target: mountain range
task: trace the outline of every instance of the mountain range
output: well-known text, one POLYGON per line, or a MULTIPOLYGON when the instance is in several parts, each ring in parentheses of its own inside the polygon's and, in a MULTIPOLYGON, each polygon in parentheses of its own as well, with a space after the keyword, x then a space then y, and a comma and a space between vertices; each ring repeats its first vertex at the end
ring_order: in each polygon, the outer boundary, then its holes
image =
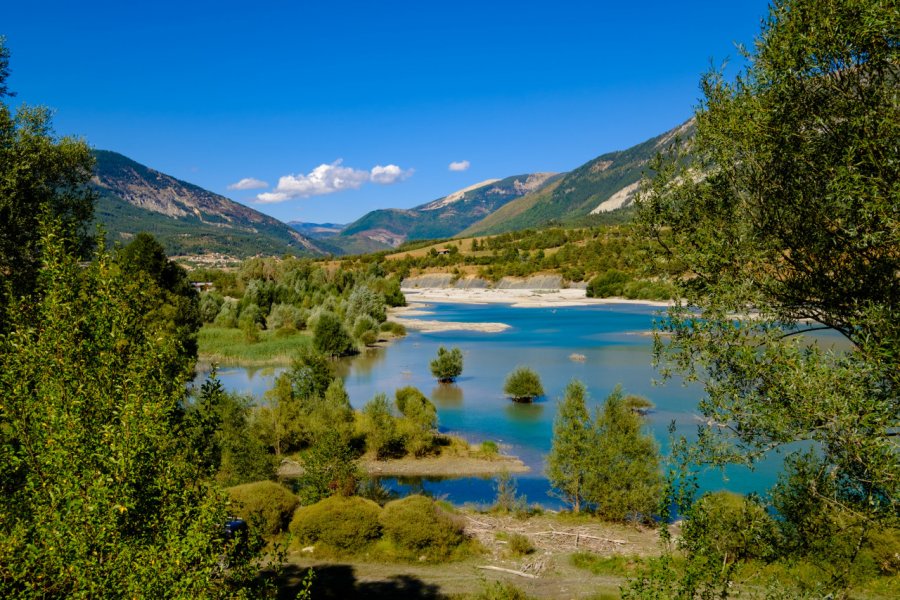
POLYGON ((624 218, 651 159, 676 139, 688 140, 693 134, 693 121, 689 121, 669 131, 630 148, 602 155, 567 173, 531 173, 484 181, 410 209, 378 209, 347 225, 292 222, 287 224, 212 192, 160 172, 111 151, 95 150, 96 166, 91 184, 99 196, 94 217, 104 224, 109 242, 126 242, 141 230, 153 233, 171 255, 219 255, 238 259, 258 255, 334 255, 364 253, 393 248, 407 241, 496 234, 508 231, 554 225, 574 226, 624 218))
POLYGON ((107 241, 126 243, 137 233, 143 231, 152 232, 170 255, 190 255, 219 254, 235 258, 243 258, 256 255, 282 255, 288 253, 302 255, 322 255, 336 252, 335 248, 325 242, 313 240, 278 220, 224 197, 145 166, 115 152, 95 149, 94 175, 90 184, 98 196, 94 218, 102 223, 107 233, 107 241))

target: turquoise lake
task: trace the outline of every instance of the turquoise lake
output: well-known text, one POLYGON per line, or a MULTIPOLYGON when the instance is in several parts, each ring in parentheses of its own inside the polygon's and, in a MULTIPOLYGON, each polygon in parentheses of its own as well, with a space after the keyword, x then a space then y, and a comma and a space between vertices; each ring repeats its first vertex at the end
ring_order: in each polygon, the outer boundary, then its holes
MULTIPOLYGON (((544 458, 551 446, 552 426, 557 402, 568 382, 575 378, 586 384, 592 408, 598 404, 620 383, 626 393, 644 395, 656 405, 648 417, 648 427, 666 453, 669 423, 675 422, 677 434, 694 435, 699 423, 696 408, 701 389, 671 381, 663 385, 653 385, 659 375, 651 365, 653 320, 658 317, 659 308, 630 304, 548 308, 521 308, 497 304, 478 305, 429 303, 422 319, 461 322, 502 322, 511 327, 500 334, 465 331, 426 333, 410 330, 408 336, 387 346, 341 362, 339 370, 354 407, 359 408, 380 391, 392 398, 395 388, 414 385, 430 397, 437 407, 440 431, 455 433, 474 443, 487 439, 498 442, 504 452, 519 456, 532 470, 516 477, 519 493, 526 495, 529 502, 553 508, 561 505, 549 492, 549 485, 543 474, 544 458), (534 404, 514 404, 501 393, 506 375, 518 365, 529 366, 540 374, 547 396, 534 404), (464 357, 464 372, 454 385, 437 385, 428 368, 440 345, 461 347, 464 357), (584 354, 585 360, 579 363, 569 358, 573 353, 584 354)), ((490 503, 495 497, 492 479, 464 478, 447 480, 384 481, 385 485, 399 491, 423 490, 456 503, 490 503)), ((726 489, 742 493, 767 490, 774 482, 782 460, 776 455, 750 471, 744 468, 705 472, 700 485, 707 490, 726 489)), ((251 369, 230 367, 219 370, 219 376, 226 389, 260 398, 283 369, 251 369)))

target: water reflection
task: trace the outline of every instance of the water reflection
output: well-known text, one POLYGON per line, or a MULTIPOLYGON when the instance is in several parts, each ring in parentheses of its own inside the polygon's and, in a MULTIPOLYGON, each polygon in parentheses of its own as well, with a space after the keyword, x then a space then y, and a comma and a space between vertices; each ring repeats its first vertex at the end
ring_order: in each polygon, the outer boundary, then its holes
POLYGON ((513 421, 523 423, 531 423, 540 422, 544 416, 544 407, 542 403, 533 402, 526 403, 510 401, 505 410, 506 415, 513 421))
POLYGON ((441 407, 462 406, 464 398, 463 389, 455 384, 439 384, 431 390, 431 400, 441 407))

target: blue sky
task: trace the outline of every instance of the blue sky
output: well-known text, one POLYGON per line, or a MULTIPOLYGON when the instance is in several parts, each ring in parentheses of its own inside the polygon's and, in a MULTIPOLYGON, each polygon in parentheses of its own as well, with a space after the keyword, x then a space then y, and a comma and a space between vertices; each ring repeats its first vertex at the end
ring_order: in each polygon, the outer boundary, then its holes
POLYGON ((53 107, 57 133, 83 136, 93 147, 118 151, 142 163, 227 196, 283 220, 349 222, 377 207, 414 207, 481 180, 531 172, 569 170, 604 152, 625 148, 671 128, 688 119, 699 97, 698 76, 712 64, 730 60, 732 72, 740 61, 735 42, 751 44, 767 11, 766 1, 519 2, 239 2, 16 2, 4 7, 0 28, 12 53, 10 87, 19 95, 12 101, 53 107))

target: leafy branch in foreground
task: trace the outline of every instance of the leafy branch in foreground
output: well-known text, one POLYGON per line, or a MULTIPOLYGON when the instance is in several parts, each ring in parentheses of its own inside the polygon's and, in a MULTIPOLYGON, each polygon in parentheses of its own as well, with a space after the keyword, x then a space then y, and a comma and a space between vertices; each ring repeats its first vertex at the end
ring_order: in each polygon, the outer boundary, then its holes
POLYGON ((811 539, 780 549, 787 556, 809 556, 814 546, 825 591, 842 591, 852 584, 851 572, 874 531, 889 531, 900 524, 900 467, 897 432, 900 426, 900 237, 896 210, 900 199, 900 121, 897 117, 897 84, 900 79, 900 47, 896 9, 875 0, 781 0, 774 3, 745 71, 732 83, 715 70, 702 78, 704 100, 696 116, 696 135, 688 156, 656 165, 658 174, 642 195, 638 219, 647 235, 658 239, 666 250, 655 258, 686 266, 689 275, 679 282, 679 296, 686 300, 671 309, 656 342, 656 355, 666 377, 675 373, 702 383, 705 393, 698 407, 705 421, 697 447, 699 461, 708 465, 751 464, 772 451, 803 441, 814 447, 815 469, 797 453, 788 459, 783 482, 772 494, 786 528, 807 529, 800 537, 825 536, 815 545, 811 539), (805 333, 825 325, 843 338, 816 338, 805 333), (807 526, 811 518, 828 530, 815 533, 807 526), (817 472, 812 480, 800 474, 817 472))

